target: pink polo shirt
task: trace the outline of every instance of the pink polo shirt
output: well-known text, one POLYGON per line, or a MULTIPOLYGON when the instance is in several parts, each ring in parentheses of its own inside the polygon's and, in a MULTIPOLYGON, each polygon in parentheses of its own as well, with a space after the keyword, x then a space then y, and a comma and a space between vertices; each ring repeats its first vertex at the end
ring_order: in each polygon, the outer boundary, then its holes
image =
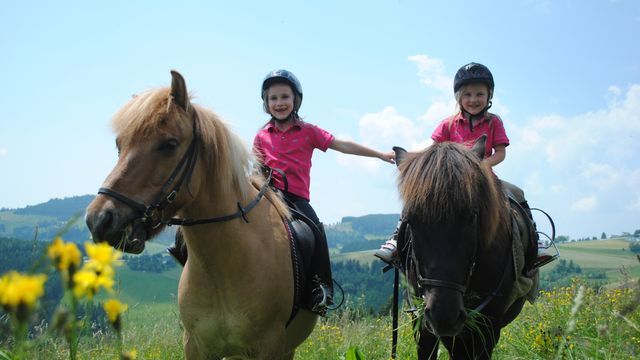
MULTIPOLYGON (((289 192, 308 200, 310 199, 310 174, 313 150, 317 148, 324 152, 328 149, 335 138, 333 135, 317 126, 298 120, 283 133, 271 121, 255 135, 253 146, 255 153, 262 159, 263 163, 269 167, 282 170, 286 175, 289 192)), ((284 184, 279 173, 274 172, 275 186, 280 189, 284 190, 284 184)))
POLYGON ((469 123, 459 112, 457 115, 453 115, 453 122, 451 122, 451 117, 444 119, 436 128, 430 137, 436 142, 440 142, 449 141, 463 144, 468 147, 471 148, 476 139, 483 135, 487 135, 485 150, 485 159, 493 154, 493 148, 498 145, 509 146, 509 141, 502 121, 498 115, 490 114, 483 119, 480 123, 473 127, 473 131, 470 130, 469 123))

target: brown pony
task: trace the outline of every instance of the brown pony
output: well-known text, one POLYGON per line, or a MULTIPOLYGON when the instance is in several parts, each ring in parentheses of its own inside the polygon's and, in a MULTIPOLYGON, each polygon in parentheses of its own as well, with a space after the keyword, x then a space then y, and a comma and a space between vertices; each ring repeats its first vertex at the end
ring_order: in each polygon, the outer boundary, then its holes
MULTIPOLYGON (((399 163, 399 190, 403 205, 404 226, 400 228, 399 245, 402 268, 417 297, 423 302, 420 329, 417 335, 419 359, 436 359, 439 341, 444 344, 452 359, 489 359, 500 336, 500 330, 514 319, 523 307, 526 297, 523 293, 535 292, 533 284, 537 283, 537 272, 525 279, 520 266, 514 266, 512 234, 518 232, 517 239, 527 237, 523 243, 529 244, 533 232, 512 223, 523 223, 522 215, 512 211, 508 199, 501 189, 500 183, 489 167, 481 162, 485 140, 484 136, 470 149, 455 143, 436 143, 419 153, 399 152, 397 159, 399 163)), ((532 262, 535 258, 535 248, 528 246, 526 252, 527 261, 532 262)))
POLYGON ((317 320, 317 315, 302 309, 291 320, 294 298, 294 285, 290 244, 285 221, 290 215, 281 198, 271 192, 263 175, 250 175, 252 159, 243 142, 212 112, 191 103, 183 77, 173 70, 171 88, 162 88, 137 95, 115 114, 112 124, 117 136, 118 161, 87 210, 86 221, 95 242, 105 242, 126 252, 141 253, 146 241, 154 237, 168 224, 180 225, 189 256, 179 281, 178 298, 180 317, 184 330, 183 343, 186 359, 293 359, 295 348, 309 336, 317 320))

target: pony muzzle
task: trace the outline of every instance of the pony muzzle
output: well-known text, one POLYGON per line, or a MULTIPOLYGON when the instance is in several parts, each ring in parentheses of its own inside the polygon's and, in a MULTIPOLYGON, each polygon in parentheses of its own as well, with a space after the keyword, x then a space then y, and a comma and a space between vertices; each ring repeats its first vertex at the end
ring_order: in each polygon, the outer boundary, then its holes
POLYGON ((427 294, 423 295, 424 301, 424 318, 423 327, 438 336, 455 336, 463 330, 467 315, 462 301, 462 297, 457 291, 449 289, 439 289, 438 292, 444 292, 452 294, 448 295, 439 294, 435 296, 432 294, 427 294))

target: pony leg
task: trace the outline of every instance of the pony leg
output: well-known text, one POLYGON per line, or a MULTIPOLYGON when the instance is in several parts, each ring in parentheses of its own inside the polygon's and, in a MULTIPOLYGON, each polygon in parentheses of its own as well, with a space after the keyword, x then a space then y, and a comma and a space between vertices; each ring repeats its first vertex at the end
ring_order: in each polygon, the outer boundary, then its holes
POLYGON ((493 350, 499 339, 500 335, 500 327, 489 322, 480 326, 479 331, 464 331, 462 335, 449 338, 444 343, 449 352, 451 360, 461 360, 470 359, 487 360, 491 359, 493 350))
POLYGON ((421 328, 419 335, 417 347, 418 357, 419 360, 436 360, 438 356, 438 349, 439 341, 437 337, 425 330, 421 328))

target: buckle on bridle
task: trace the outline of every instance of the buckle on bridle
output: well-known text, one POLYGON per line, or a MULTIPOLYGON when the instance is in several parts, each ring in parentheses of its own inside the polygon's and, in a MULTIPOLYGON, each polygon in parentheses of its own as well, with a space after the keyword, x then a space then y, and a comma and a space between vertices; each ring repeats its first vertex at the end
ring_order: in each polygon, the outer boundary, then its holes
POLYGON ((161 213, 157 207, 153 207, 149 206, 145 211, 141 220, 141 222, 149 226, 153 229, 155 229, 162 225, 162 218, 161 213))

